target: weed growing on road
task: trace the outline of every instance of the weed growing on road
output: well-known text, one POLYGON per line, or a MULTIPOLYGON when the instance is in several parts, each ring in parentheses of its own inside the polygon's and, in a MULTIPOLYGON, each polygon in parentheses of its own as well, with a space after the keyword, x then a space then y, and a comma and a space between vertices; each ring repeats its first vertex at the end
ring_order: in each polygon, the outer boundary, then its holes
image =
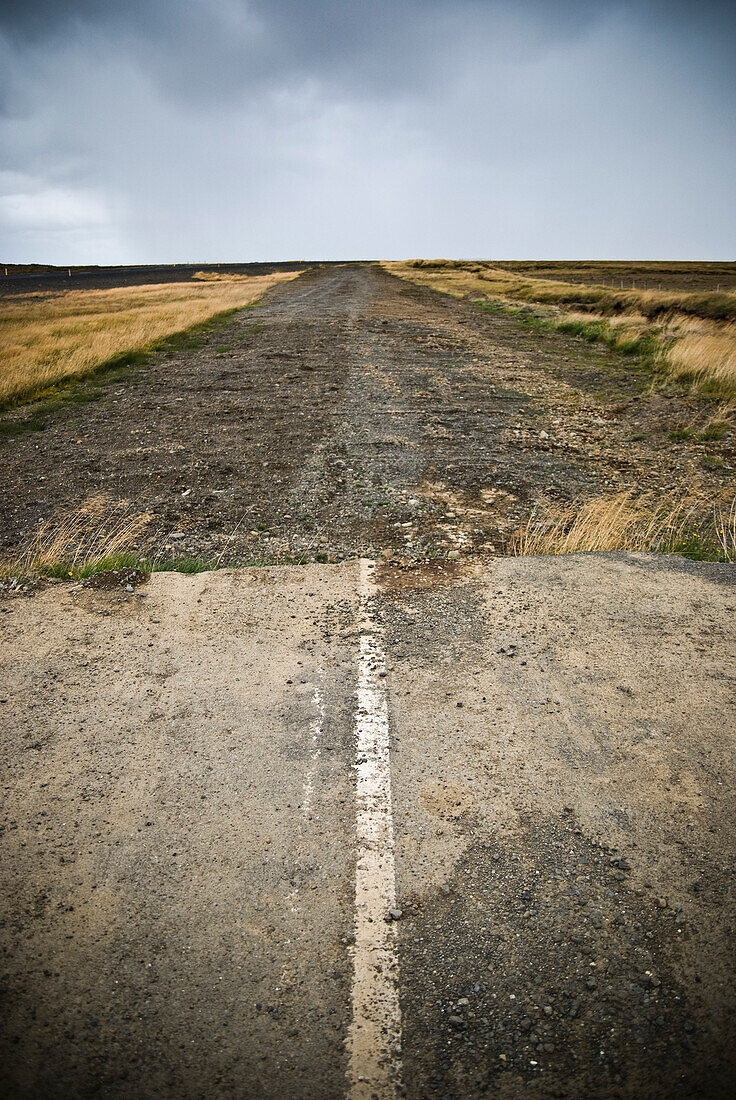
POLYGON ((269 552, 248 551, 238 554, 232 552, 232 545, 241 523, 236 526, 218 554, 176 553, 170 542, 158 549, 146 533, 153 517, 151 513, 137 510, 131 502, 113 499, 105 494, 97 494, 76 507, 57 510, 51 518, 40 522, 24 549, 0 559, 0 588, 15 590, 44 578, 83 580, 99 573, 117 570, 136 570, 141 573, 166 572, 170 571, 191 574, 226 568, 262 567, 284 565, 304 565, 313 561, 325 563, 335 559, 314 546, 300 553, 281 546, 269 552), (138 547, 144 533, 150 548, 143 551, 138 547))
POLYGON ((0 578, 32 579, 41 576, 83 576, 98 570, 109 562, 120 562, 131 550, 150 522, 151 513, 135 511, 127 501, 113 501, 103 493, 91 498, 78 507, 57 512, 48 520, 40 523, 28 546, 17 555, 0 560, 0 578))

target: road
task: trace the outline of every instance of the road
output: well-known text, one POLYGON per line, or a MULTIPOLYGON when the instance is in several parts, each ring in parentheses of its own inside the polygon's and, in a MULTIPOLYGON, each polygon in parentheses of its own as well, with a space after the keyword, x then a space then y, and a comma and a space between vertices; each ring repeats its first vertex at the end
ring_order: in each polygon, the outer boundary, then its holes
MULTIPOLYGON (((407 288, 368 268, 307 275, 234 321, 228 353, 220 329, 198 350, 181 353, 113 384, 89 408, 89 432, 62 479, 55 466, 79 428, 63 408, 40 433, 12 439, 8 459, 50 479, 2 506, 22 523, 56 486, 98 488, 89 461, 96 460, 118 492, 126 478, 173 520, 189 519, 191 542, 225 529, 224 507, 207 504, 217 460, 232 520, 242 507, 261 511, 265 550, 275 556, 282 538, 298 545, 300 493, 312 525, 304 542, 342 560, 49 584, 36 592, 0 598, 0 736, 4 765, 1 848, 3 981, 2 1095, 17 1098, 463 1097, 727 1097, 734 1084, 734 675, 736 568, 631 553, 533 559, 495 557, 483 547, 513 504, 493 505, 494 469, 518 499, 565 456, 529 443, 560 378, 531 361, 527 335, 502 318, 474 320, 470 307, 407 288), (526 371, 538 381, 534 393, 492 394, 500 376, 526 371), (150 441, 123 439, 120 423, 154 424, 150 441), (451 431, 426 430, 429 408, 436 419, 454 409, 451 431), (277 372, 267 355, 290 346, 294 361, 277 372), (533 428, 515 429, 518 404, 530 410, 533 428), (121 443, 105 454, 116 422, 121 443), (298 397, 285 376, 299 371, 298 397), (165 479, 179 469, 176 495, 165 479)), ((621 424, 610 421, 564 488, 604 468, 621 424)), ((572 371, 565 341, 536 354, 572 371)))
POLYGON ((539 498, 558 503, 620 489, 685 494, 695 485, 714 495, 733 484, 733 443, 672 440, 672 424, 695 421, 703 413, 692 395, 651 387, 651 373, 602 346, 526 326, 513 316, 488 312, 391 277, 375 266, 350 265, 316 270, 266 293, 260 305, 212 328, 197 346, 176 348, 144 367, 101 376, 70 390, 67 398, 5 414, 0 421, 3 489, 0 493, 0 550, 15 548, 40 518, 100 491, 132 501, 153 514, 148 545, 233 563, 384 552, 423 557, 459 552, 486 556, 503 551, 514 528, 539 498))

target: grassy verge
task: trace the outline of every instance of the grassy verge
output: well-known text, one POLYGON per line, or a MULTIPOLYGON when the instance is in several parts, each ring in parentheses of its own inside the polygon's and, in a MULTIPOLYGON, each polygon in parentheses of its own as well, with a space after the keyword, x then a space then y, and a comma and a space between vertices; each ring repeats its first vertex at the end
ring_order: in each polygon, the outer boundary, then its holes
POLYGON ((277 565, 303 565, 309 562, 327 562, 332 560, 328 554, 315 549, 301 553, 284 552, 280 548, 269 554, 235 554, 230 540, 219 553, 207 555, 178 554, 172 551, 170 542, 161 549, 142 549, 141 545, 147 541, 147 529, 154 518, 151 513, 139 511, 129 501, 113 499, 105 494, 97 494, 77 507, 57 510, 49 520, 40 522, 25 546, 17 553, 0 557, 0 589, 14 590, 26 587, 43 578, 83 580, 100 573, 123 570, 146 574, 169 571, 191 574, 223 568, 277 565))
MULTIPOLYGON (((224 569, 265 568, 277 566, 303 566, 314 563, 327 564, 339 562, 344 559, 320 552, 293 554, 276 553, 269 555, 244 555, 225 558, 221 555, 174 555, 158 554, 150 555, 129 552, 102 557, 80 564, 72 559, 60 561, 41 570, 19 568, 12 561, 0 559, 0 591, 26 591, 41 581, 50 579, 76 581, 84 581, 100 574, 133 572, 144 575, 162 572, 175 572, 190 575, 224 569)), ((367 550, 364 556, 372 556, 367 550)), ((125 575, 120 579, 125 583, 125 575)))
MULTIPOLYGON (((48 418, 62 407, 88 404, 102 398, 107 387, 134 380, 140 368, 149 363, 155 354, 172 354, 202 346, 208 335, 244 308, 255 308, 258 304, 257 300, 244 306, 221 312, 201 323, 152 343, 146 350, 123 353, 101 364, 92 371, 80 377, 69 377, 24 399, 13 400, 0 409, 0 440, 46 429, 48 418)), ((244 326, 247 333, 259 332, 261 325, 244 326)))
POLYGON ((625 492, 613 496, 597 498, 581 504, 562 509, 549 505, 539 505, 513 539, 509 552, 516 555, 560 555, 584 552, 621 551, 639 551, 677 554, 692 560, 736 562, 736 500, 716 500, 705 506, 701 500, 660 501, 634 500, 631 493, 625 492))
POLYGON ((488 264, 439 260, 384 264, 386 270, 402 278, 460 297, 469 297, 487 308, 514 309, 522 320, 602 343, 620 351, 638 354, 651 367, 710 396, 729 401, 736 400, 736 292, 713 293, 642 290, 614 290, 610 288, 514 274, 488 264))
POLYGON ((466 292, 474 286, 484 286, 488 292, 497 296, 557 306, 583 308, 604 315, 636 313, 650 320, 676 313, 723 322, 736 322, 736 294, 732 291, 710 292, 643 289, 615 289, 603 285, 572 282, 518 274, 484 262, 439 260, 412 260, 405 263, 387 263, 387 269, 405 277, 420 276, 437 280, 447 279, 464 287, 466 292))
POLYGON ((0 410, 50 393, 62 383, 99 371, 131 366, 178 337, 184 339, 214 319, 251 304, 274 284, 296 277, 298 273, 278 273, 266 276, 234 276, 215 278, 193 278, 192 282, 83 291, 66 291, 49 295, 23 294, 3 299, 0 315, 0 348, 3 358, 3 371, 0 380, 0 410))
POLYGON ((580 317, 573 314, 552 314, 540 311, 528 306, 521 307, 499 301, 482 300, 474 303, 480 308, 490 312, 502 312, 512 315, 530 327, 560 332, 581 338, 592 343, 601 343, 616 351, 637 356, 655 367, 661 350, 654 335, 634 319, 623 318, 613 323, 602 318, 580 317))
MULTIPOLYGON (((142 550, 141 546, 152 514, 138 511, 129 503, 98 494, 75 508, 57 511, 49 520, 40 523, 26 546, 17 554, 0 558, 0 591, 24 590, 43 578, 82 580, 113 571, 143 574, 166 571, 192 574, 223 568, 294 565, 334 560, 326 553, 314 549, 308 552, 235 555, 230 545, 213 555, 174 554, 169 543, 163 550, 142 550)), ((736 499, 713 500, 708 507, 700 501, 660 501, 634 500, 629 492, 596 499, 563 510, 547 504, 538 506, 513 538, 508 552, 513 555, 556 555, 596 551, 644 551, 676 554, 695 560, 736 562, 736 499)))

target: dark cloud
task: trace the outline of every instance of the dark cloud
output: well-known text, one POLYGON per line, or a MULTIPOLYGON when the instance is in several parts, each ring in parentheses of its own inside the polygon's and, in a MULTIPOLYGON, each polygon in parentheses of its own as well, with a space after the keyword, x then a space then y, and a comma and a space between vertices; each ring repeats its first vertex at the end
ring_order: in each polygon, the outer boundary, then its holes
POLYGON ((0 249, 11 258, 106 259, 238 256, 457 254, 716 255, 736 244, 728 187, 733 174, 733 11, 724 3, 539 0, 145 0, 26 0, 0 4, 0 139, 7 151, 0 180, 0 249))

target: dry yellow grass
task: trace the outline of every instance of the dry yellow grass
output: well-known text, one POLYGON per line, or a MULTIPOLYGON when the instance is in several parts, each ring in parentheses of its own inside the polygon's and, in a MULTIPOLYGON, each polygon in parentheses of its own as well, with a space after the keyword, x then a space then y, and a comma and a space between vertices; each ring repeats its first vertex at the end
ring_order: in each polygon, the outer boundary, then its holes
POLYGON ((562 555, 583 552, 636 551, 680 553, 690 557, 736 562, 736 499, 724 505, 723 501, 712 502, 707 506, 700 500, 661 501, 655 504, 634 500, 631 493, 625 492, 608 497, 595 498, 579 505, 561 508, 550 505, 539 505, 513 539, 509 552, 516 555, 562 555))
POLYGON ((669 370, 673 375, 692 377, 713 383, 723 389, 732 390, 736 385, 736 325, 731 324, 719 326, 710 325, 708 330, 698 329, 693 326, 681 336, 677 337, 667 350, 666 354, 669 370))
POLYGON ((115 501, 105 494, 97 494, 77 507, 58 511, 47 521, 40 523, 28 545, 15 556, 0 560, 0 578, 32 578, 40 576, 77 575, 94 571, 106 563, 114 564, 117 558, 131 550, 151 520, 151 513, 135 511, 128 501, 115 501))
POLYGON ((144 351, 166 338, 209 320, 218 314, 252 303, 275 283, 294 278, 299 274, 290 272, 254 277, 235 276, 178 283, 83 291, 70 291, 52 295, 27 294, 3 299, 0 308, 0 406, 33 396, 64 380, 90 373, 103 364, 126 354, 144 351))
POLYGON ((454 284, 501 297, 550 305, 586 307, 605 315, 636 311, 650 319, 672 313, 681 313, 721 321, 736 320, 736 291, 709 292, 642 289, 616 289, 600 284, 572 282, 519 274, 481 261, 413 260, 406 262, 391 262, 384 264, 387 269, 403 277, 439 287, 444 281, 450 290, 454 284))
POLYGON ((133 569, 147 573, 166 571, 193 573, 218 569, 224 562, 241 566, 248 564, 307 564, 319 550, 317 539, 304 551, 294 554, 286 542, 264 558, 259 547, 246 540, 246 550, 235 559, 232 548, 245 517, 237 521, 218 554, 194 555, 176 551, 163 530, 157 529, 154 512, 140 510, 133 502, 99 492, 80 504, 57 508, 48 520, 40 520, 19 550, 0 555, 0 591, 19 591, 43 578, 82 579, 100 572, 125 569, 133 569))
POLYGON ((692 379, 696 384, 728 397, 736 395, 736 324, 732 319, 736 314, 736 294, 731 291, 710 294, 651 290, 614 290, 606 287, 517 275, 489 264, 435 260, 385 263, 387 270, 400 277, 458 297, 489 298, 511 305, 522 302, 541 307, 544 319, 553 326, 574 331, 575 325, 620 350, 642 350, 646 340, 649 354, 654 354, 658 367, 672 377, 692 379))
POLYGON ((214 271, 205 271, 201 270, 196 272, 192 275, 192 279, 199 281, 210 282, 221 282, 225 281, 229 282, 250 280, 254 277, 248 275, 233 273, 214 271))

